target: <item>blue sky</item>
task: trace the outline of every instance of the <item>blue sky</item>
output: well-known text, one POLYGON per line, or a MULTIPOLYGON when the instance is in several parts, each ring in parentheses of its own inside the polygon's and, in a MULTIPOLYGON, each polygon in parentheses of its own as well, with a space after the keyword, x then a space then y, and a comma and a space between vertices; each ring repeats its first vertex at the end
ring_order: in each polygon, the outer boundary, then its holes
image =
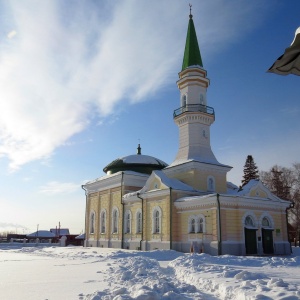
MULTIPOLYGON (((189 12, 188 1, 73 1, 71 6, 69 1, 0 1, 0 178, 1 182, 0 207, 0 230, 12 229, 21 233, 34 231, 39 223, 39 229, 49 229, 58 225, 69 228, 73 234, 84 231, 85 196, 81 186, 85 181, 94 179, 103 175, 103 167, 118 157, 135 153, 139 140, 144 154, 151 155, 170 163, 174 160, 178 147, 178 130, 173 121, 173 110, 179 107, 179 93, 176 83, 182 62, 189 12)), ((194 20, 204 67, 211 82, 207 95, 208 105, 215 108, 216 120, 211 129, 211 144, 218 161, 233 166, 227 178, 238 186, 241 182, 246 156, 252 154, 259 170, 267 170, 275 164, 289 167, 295 162, 299 162, 300 132, 299 76, 280 76, 265 72, 291 43, 299 24, 300 1, 281 1, 205 0, 192 3, 194 20)))

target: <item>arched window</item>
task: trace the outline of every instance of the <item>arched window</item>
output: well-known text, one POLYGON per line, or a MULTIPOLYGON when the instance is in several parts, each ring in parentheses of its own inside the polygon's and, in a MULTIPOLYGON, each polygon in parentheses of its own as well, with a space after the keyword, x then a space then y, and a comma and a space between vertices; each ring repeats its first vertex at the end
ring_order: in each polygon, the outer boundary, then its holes
POLYGON ((125 212, 124 227, 125 234, 126 233, 130 233, 131 231, 131 213, 129 210, 125 212))
POLYGON ((252 217, 248 215, 245 219, 245 226, 250 227, 255 227, 254 221, 253 221, 252 217))
POLYGON ((195 233, 196 231, 196 222, 194 218, 193 217, 190 221, 190 228, 189 232, 191 233, 195 233))
POLYGON ((161 209, 158 207, 156 207, 153 211, 153 233, 161 233, 161 209))
POLYGON ((90 219, 90 233, 93 234, 94 234, 95 230, 95 212, 91 212, 90 219))
POLYGON ((142 211, 140 210, 138 210, 136 214, 136 233, 141 233, 142 231, 142 211))
POLYGON ((100 231, 102 234, 106 232, 106 212, 104 209, 102 212, 101 210, 100 219, 100 231))
POLYGON ((268 218, 266 217, 265 216, 262 220, 262 226, 265 227, 270 227, 270 222, 268 218))
POLYGON ((199 224, 198 231, 199 233, 203 233, 204 231, 204 222, 203 218, 200 218, 199 220, 199 224))
POLYGON ((112 233, 118 233, 118 211, 115 207, 115 209, 113 209, 112 214, 112 233))
POLYGON ((213 192, 215 191, 215 181, 214 177, 210 176, 209 176, 207 180, 207 189, 208 191, 213 192))

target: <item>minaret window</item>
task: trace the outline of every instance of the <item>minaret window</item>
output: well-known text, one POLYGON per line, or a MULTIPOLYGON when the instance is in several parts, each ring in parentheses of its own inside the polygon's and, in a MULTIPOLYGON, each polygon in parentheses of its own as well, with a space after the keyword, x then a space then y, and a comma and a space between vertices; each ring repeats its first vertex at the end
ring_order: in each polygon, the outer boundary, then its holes
POLYGON ((203 94, 200 94, 200 104, 203 105, 204 105, 204 98, 203 94))
POLYGON ((187 103, 187 99, 186 95, 183 95, 182 98, 182 106, 185 107, 187 103))

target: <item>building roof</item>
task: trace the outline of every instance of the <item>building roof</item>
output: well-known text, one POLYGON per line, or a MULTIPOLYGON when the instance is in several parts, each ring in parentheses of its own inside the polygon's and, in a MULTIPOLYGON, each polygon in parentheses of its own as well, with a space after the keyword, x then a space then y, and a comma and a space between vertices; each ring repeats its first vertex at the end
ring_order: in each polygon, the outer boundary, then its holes
POLYGON ((50 231, 51 232, 56 235, 70 235, 69 229, 65 228, 51 228, 50 231))
POLYGON ((203 65, 199 47, 196 33, 192 16, 190 13, 189 20, 188 29, 187 33, 186 40, 184 55, 182 67, 182 71, 188 67, 197 65, 201 67, 203 67, 203 65))
POLYGON ((26 237, 31 238, 51 238, 55 237, 55 233, 54 235, 52 232, 45 230, 39 230, 30 234, 27 234, 26 237))
POLYGON ((139 144, 137 150, 138 148, 137 154, 133 155, 123 156, 125 157, 118 158, 113 161, 104 168, 103 171, 108 174, 112 174, 116 173, 120 171, 134 171, 134 172, 150 174, 155 170, 160 170, 168 166, 166 163, 161 160, 151 156, 141 154, 141 148, 139 144))

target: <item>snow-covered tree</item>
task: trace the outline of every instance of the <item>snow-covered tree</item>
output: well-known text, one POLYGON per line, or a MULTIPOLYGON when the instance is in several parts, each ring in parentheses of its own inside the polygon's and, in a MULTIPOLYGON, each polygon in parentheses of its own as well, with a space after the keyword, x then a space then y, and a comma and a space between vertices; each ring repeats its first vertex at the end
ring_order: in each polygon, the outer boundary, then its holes
POLYGON ((253 155, 248 155, 244 166, 244 174, 242 182, 242 186, 243 186, 248 183, 251 179, 259 179, 259 174, 258 169, 256 165, 252 156, 253 155))

